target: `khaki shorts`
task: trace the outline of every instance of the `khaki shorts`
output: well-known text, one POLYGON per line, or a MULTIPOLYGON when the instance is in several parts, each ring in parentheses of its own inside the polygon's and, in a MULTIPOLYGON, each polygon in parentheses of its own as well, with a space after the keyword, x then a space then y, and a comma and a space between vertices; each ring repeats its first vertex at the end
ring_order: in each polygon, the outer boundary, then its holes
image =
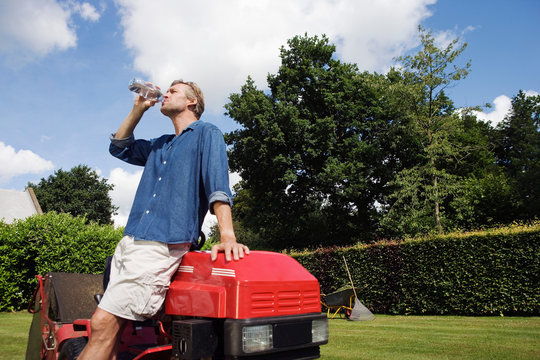
POLYGON ((191 243, 169 245, 165 243, 154 241, 136 241, 130 236, 125 236, 117 246, 111 264, 111 270, 109 283, 101 301, 98 306, 105 311, 122 318, 140 321, 154 316, 161 308, 172 277, 177 270, 183 256, 189 250, 191 243))

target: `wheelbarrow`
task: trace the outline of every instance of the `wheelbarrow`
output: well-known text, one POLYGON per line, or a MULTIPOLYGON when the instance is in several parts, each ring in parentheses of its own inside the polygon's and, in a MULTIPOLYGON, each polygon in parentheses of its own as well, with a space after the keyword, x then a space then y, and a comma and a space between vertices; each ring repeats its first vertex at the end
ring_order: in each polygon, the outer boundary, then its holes
POLYGON ((350 320, 356 321, 373 320, 374 316, 372 312, 358 300, 356 290, 344 255, 343 257, 344 263, 351 283, 351 287, 344 288, 328 295, 321 294, 321 303, 323 307, 326 307, 327 311, 327 318, 330 317, 332 319, 338 314, 345 317, 350 320))
POLYGON ((352 287, 348 287, 327 295, 321 293, 321 303, 323 307, 327 309, 327 317, 332 319, 338 315, 341 317, 349 318, 352 312, 355 302, 356 298, 354 290, 352 287))

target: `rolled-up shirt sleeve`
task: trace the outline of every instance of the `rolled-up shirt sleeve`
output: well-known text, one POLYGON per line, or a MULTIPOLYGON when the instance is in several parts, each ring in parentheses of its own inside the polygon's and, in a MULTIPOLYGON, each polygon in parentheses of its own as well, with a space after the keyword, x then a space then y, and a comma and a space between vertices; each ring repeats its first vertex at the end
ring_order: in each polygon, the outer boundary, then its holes
POLYGON ((119 139, 115 138, 115 134, 111 134, 110 137, 111 144, 119 148, 124 148, 128 147, 135 142, 135 139, 133 134, 130 136, 126 138, 119 139))
POLYGON ((217 191, 213 193, 212 193, 209 198, 209 209, 211 214, 214 214, 213 205, 216 202, 222 202, 227 203, 232 207, 233 204, 232 199, 228 194, 222 191, 217 191))
POLYGON ((216 201, 227 203, 232 207, 233 203, 232 196, 229 186, 228 170, 228 161, 226 147, 222 134, 216 127, 205 134, 202 158, 202 179, 205 192, 208 199, 210 212, 214 215, 213 205, 216 201))
POLYGON ((109 149, 110 154, 121 160, 134 165, 144 166, 151 151, 152 145, 155 139, 149 140, 136 140, 133 135, 126 138, 116 139, 114 133, 110 137, 111 142, 109 149))

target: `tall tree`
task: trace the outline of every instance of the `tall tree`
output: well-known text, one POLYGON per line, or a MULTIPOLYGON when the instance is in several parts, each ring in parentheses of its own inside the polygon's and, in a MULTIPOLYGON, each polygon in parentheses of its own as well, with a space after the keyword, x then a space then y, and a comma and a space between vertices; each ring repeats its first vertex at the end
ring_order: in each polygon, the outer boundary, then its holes
POLYGON ((431 32, 419 27, 422 49, 416 54, 397 58, 403 68, 403 82, 401 87, 396 90, 400 94, 405 112, 411 119, 411 131, 421 144, 421 155, 423 159, 416 165, 398 172, 393 183, 395 190, 390 199, 391 205, 382 225, 408 234, 429 231, 435 229, 439 232, 443 231, 443 205, 452 194, 456 192, 459 181, 458 175, 448 170, 451 164, 462 158, 464 152, 468 152, 458 140, 463 130, 463 122, 455 112, 452 101, 445 95, 445 89, 468 75, 470 62, 461 67, 454 64, 459 55, 465 50, 466 44, 460 44, 459 39, 455 39, 442 49, 437 46, 431 32))
POLYGON ((517 196, 513 192, 511 180, 497 163, 497 158, 494 152, 495 146, 494 139, 499 132, 488 122, 484 122, 478 119, 473 111, 463 110, 461 116, 463 130, 458 139, 462 149, 469 149, 461 152, 461 158, 455 162, 456 167, 451 171, 462 180, 456 194, 452 197, 447 205, 447 216, 455 227, 463 229, 474 229, 485 226, 491 226, 510 222, 514 220, 517 196))
POLYGON ((235 215, 244 227, 272 248, 295 247, 341 244, 368 237, 375 227, 376 211, 375 202, 381 190, 382 177, 389 175, 384 169, 384 153, 379 149, 388 136, 386 115, 377 104, 381 98, 378 88, 371 83, 381 81, 379 76, 359 73, 356 65, 343 63, 333 57, 335 50, 326 37, 310 37, 306 35, 295 37, 288 41, 288 48, 281 47, 281 65, 277 74, 268 76, 269 93, 258 90, 249 77, 240 94, 232 94, 226 107, 228 115, 243 127, 226 135, 226 141, 231 146, 229 155, 232 170, 240 172, 242 178, 235 202, 235 215))
POLYGON ((44 212, 55 211, 61 213, 68 213, 74 216, 85 216, 88 220, 98 222, 104 224, 112 224, 112 216, 118 208, 113 205, 108 192, 113 189, 114 185, 108 184, 107 179, 100 179, 99 175, 89 167, 85 165, 79 165, 68 171, 60 169, 56 171, 46 179, 42 178, 38 184, 28 183, 28 186, 33 188, 41 207, 44 212))
POLYGON ((519 195, 519 208, 515 215, 515 219, 532 219, 540 216, 540 95, 529 96, 521 90, 512 100, 512 106, 510 112, 499 126, 500 138, 497 154, 499 158, 499 162, 504 168, 508 176, 514 181, 515 187, 514 191, 519 195))

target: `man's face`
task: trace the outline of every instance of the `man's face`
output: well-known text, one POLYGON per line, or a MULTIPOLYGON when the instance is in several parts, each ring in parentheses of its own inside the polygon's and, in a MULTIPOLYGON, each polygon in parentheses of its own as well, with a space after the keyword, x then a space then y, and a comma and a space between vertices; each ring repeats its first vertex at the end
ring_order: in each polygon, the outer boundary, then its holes
POLYGON ((196 100, 187 98, 185 92, 189 87, 188 85, 184 84, 177 84, 170 87, 164 95, 164 99, 161 107, 161 111, 164 115, 169 116, 180 113, 187 110, 188 106, 196 104, 196 100))

